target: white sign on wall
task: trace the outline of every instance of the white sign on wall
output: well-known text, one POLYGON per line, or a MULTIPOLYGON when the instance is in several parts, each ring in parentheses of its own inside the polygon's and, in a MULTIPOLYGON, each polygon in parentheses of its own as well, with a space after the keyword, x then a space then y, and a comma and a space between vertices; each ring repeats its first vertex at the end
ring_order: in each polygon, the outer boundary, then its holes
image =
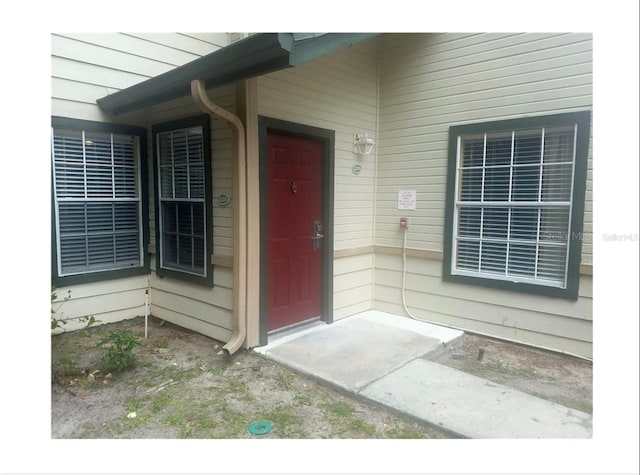
POLYGON ((400 190, 398 193, 398 210, 416 210, 416 190, 400 190))

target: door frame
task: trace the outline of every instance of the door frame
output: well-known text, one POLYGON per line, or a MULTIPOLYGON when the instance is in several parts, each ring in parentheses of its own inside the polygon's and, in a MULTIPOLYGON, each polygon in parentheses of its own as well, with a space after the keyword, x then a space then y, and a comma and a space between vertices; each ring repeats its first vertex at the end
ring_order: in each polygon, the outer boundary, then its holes
POLYGON ((297 137, 312 139, 321 143, 321 163, 322 183, 321 202, 324 237, 321 249, 321 268, 320 287, 321 321, 328 323, 333 323, 333 258, 334 196, 335 130, 319 128, 259 115, 258 119, 259 151, 260 211, 260 285, 259 346, 268 344, 268 297, 269 293, 268 270, 268 235, 269 227, 268 218, 267 145, 267 136, 269 132, 274 132, 297 137))

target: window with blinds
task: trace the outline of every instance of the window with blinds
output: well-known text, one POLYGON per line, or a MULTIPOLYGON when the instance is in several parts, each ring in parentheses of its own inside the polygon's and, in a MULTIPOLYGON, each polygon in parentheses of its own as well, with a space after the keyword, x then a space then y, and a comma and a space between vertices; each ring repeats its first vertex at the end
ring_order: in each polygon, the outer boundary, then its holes
POLYGON ((586 173, 590 132, 590 111, 579 112, 456 126, 449 130, 449 163, 443 276, 447 280, 534 292, 557 296, 577 296, 586 182, 586 173))
POLYGON ((207 221, 205 209, 205 156, 203 126, 185 128, 156 133, 157 167, 159 188, 160 264, 162 268, 207 277, 207 221))
POLYGON ((52 148, 54 200, 56 225, 57 265, 57 274, 61 277, 91 272, 142 267, 141 190, 139 171, 140 150, 137 136, 133 135, 67 129, 54 127, 52 134, 52 148))
POLYGON ((456 272, 490 276, 496 278, 516 279, 552 286, 565 287, 570 228, 571 200, 575 151, 575 126, 557 127, 478 134, 459 137, 458 165, 457 169, 458 191, 456 205, 454 260, 456 272))

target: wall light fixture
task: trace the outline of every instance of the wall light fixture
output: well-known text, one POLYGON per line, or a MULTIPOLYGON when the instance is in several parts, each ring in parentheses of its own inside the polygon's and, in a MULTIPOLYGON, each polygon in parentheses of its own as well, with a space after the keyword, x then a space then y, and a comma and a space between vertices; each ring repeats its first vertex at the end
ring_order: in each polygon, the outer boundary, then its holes
POLYGON ((365 131, 365 133, 354 134, 353 153, 357 155, 363 156, 367 156, 372 154, 375 142, 365 131))

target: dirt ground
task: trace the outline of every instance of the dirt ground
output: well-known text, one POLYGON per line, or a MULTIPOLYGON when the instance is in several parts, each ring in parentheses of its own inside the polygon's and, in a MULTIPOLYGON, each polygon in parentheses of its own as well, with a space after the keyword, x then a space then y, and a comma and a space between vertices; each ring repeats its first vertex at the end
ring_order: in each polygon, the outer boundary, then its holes
MULTIPOLYGON (((381 408, 350 397, 301 376, 251 351, 240 351, 230 357, 221 352, 222 343, 153 318, 149 319, 148 338, 144 339, 144 319, 138 319, 52 336, 52 438, 236 438, 300 438, 317 439, 446 438, 447 434, 381 408), (136 365, 116 375, 99 371, 104 349, 96 346, 106 333, 130 329, 140 337, 140 346, 135 349, 136 365), (271 423, 271 431, 263 435, 249 433, 250 424, 263 421, 271 423)), ((589 362, 522 346, 470 335, 466 335, 449 345, 434 361, 587 412, 592 408, 592 368, 589 362), (482 361, 477 361, 480 347, 484 350, 482 361)))
POLYGON ((468 334, 448 344, 444 353, 431 359, 436 362, 521 391, 592 415, 593 379, 591 362, 579 358, 494 339, 468 334))

